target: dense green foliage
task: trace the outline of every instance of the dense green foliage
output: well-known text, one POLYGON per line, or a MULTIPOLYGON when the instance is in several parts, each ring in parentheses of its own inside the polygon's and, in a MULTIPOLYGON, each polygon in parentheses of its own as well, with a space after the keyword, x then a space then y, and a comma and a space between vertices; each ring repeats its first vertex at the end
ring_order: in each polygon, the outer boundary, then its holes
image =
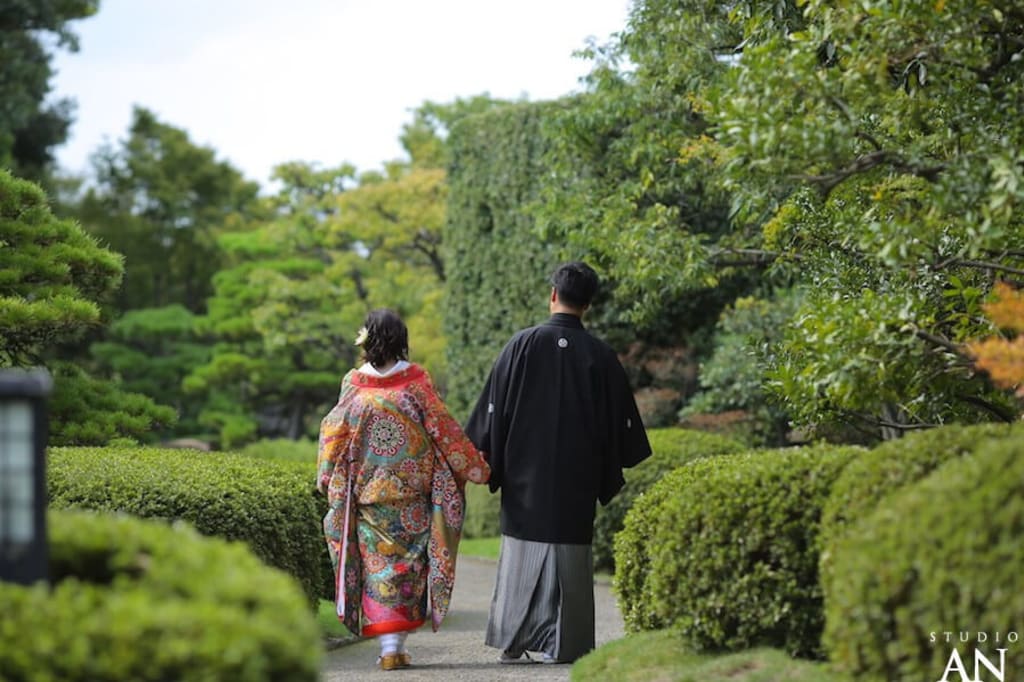
POLYGON ((342 373, 355 362, 354 334, 368 308, 348 270, 359 269, 362 258, 350 250, 351 242, 331 244, 322 215, 330 212, 344 183, 354 171, 347 166, 321 171, 297 163, 276 169, 283 186, 275 201, 277 218, 223 235, 218 242, 231 266, 218 271, 213 280, 214 294, 208 301, 208 314, 197 322, 201 330, 216 341, 208 361, 193 367, 183 386, 194 399, 206 404, 200 415, 201 425, 219 434, 220 447, 232 448, 254 439, 264 421, 263 433, 297 438, 307 435, 335 397, 342 373))
POLYGON ((637 498, 624 519, 623 530, 614 536, 615 568, 613 583, 627 632, 632 633, 660 628, 662 624, 655 614, 652 601, 648 597, 647 582, 651 573, 651 565, 654 549, 650 542, 661 519, 661 506, 679 489, 687 485, 694 485, 695 478, 704 467, 713 466, 718 458, 707 460, 700 460, 673 470, 664 475, 660 481, 637 498))
POLYGON ((53 71, 51 50, 54 46, 75 51, 78 47, 77 38, 68 25, 72 21, 88 17, 95 13, 99 4, 98 0, 8 0, 4 3, 0 25, 0 103, 0 169, 11 169, 16 175, 38 182, 47 180, 53 161, 53 148, 66 140, 73 117, 74 102, 69 99, 49 100, 53 71))
POLYGON ((23 682, 94 682, 99 680, 280 682, 318 679, 322 652, 318 629, 299 589, 289 577, 264 565, 241 545, 203 537, 183 524, 166 525, 121 517, 62 511, 49 514, 51 587, 42 584, 31 588, 0 582, 0 640, 0 669, 4 680, 23 682))
POLYGON ((230 216, 254 210, 258 185, 243 178, 240 172, 226 161, 218 160, 213 149, 195 144, 184 130, 159 121, 155 114, 143 108, 135 108, 127 137, 117 147, 105 146, 94 157, 97 187, 90 189, 75 212, 88 230, 127 258, 125 285, 119 292, 118 307, 123 310, 179 304, 194 312, 201 312, 211 291, 211 279, 223 263, 215 239, 230 216))
POLYGON ((157 406, 148 396, 122 392, 116 385, 91 378, 77 366, 54 359, 55 349, 59 344, 72 344, 102 324, 101 304, 120 284, 123 268, 120 256, 103 248, 73 221, 55 218, 40 188, 0 170, 0 367, 48 365, 55 379, 51 413, 52 443, 104 444, 115 438, 142 438, 150 429, 174 422, 174 412, 157 406))
POLYGON ((53 362, 50 367, 55 386, 49 405, 51 445, 104 445, 116 442, 144 442, 150 439, 153 430, 168 428, 176 422, 173 408, 156 404, 148 395, 124 392, 112 382, 92 377, 79 367, 69 362, 53 362))
POLYGON ((525 210, 530 203, 538 200, 540 183, 544 173, 547 138, 542 135, 542 122, 558 104, 520 104, 464 119, 454 126, 448 141, 451 157, 449 179, 450 193, 443 239, 448 268, 444 316, 450 376, 448 404, 457 416, 466 416, 475 403, 497 354, 515 331, 542 322, 546 317, 546 302, 550 287, 547 278, 558 262, 555 247, 533 236, 533 220, 525 210))
POLYGON ((801 293, 793 291, 779 291, 770 300, 748 297, 738 298, 722 315, 716 328, 711 356, 700 366, 700 385, 702 389, 679 414, 682 418, 736 411, 742 411, 743 421, 737 432, 752 446, 780 446, 786 444, 789 418, 766 389, 766 376, 772 361, 771 354, 781 339, 799 303, 801 293))
POLYGON ((50 450, 48 473, 50 505, 54 508, 76 508, 124 512, 140 517, 190 521, 201 534, 243 541, 265 562, 290 574, 299 582, 312 604, 321 596, 333 598, 333 582, 325 544, 321 532, 321 520, 327 509, 321 498, 314 495, 313 476, 309 466, 290 462, 265 461, 239 455, 128 447, 111 449, 61 448, 50 450))
POLYGON ((44 194, 35 184, 13 177, 9 172, 0 170, 0 288, 0 364, 20 365, 39 361, 45 349, 60 341, 71 339, 100 324, 99 302, 114 291, 120 283, 123 270, 122 258, 102 247, 72 221, 58 219, 52 214, 44 194))
POLYGON ((626 482, 621 491, 605 506, 598 506, 594 524, 593 552, 595 568, 610 571, 614 570, 614 537, 622 528, 627 513, 636 499, 670 471, 693 460, 708 456, 734 453, 744 449, 741 443, 727 437, 690 430, 664 428, 648 430, 648 435, 653 455, 635 467, 623 471, 626 482))
POLYGON ((1024 650, 1019 646, 994 643, 994 633, 1017 631, 1024 617, 1024 593, 1021 589, 1020 567, 1024 561, 1024 501, 1019 490, 1024 474, 1024 437, 986 439, 972 457, 952 459, 926 479, 886 498, 874 512, 860 519, 834 547, 835 574, 826 599, 827 624, 824 642, 832 661, 861 680, 932 680, 940 678, 955 645, 969 670, 973 670, 975 647, 998 665, 997 647, 1007 648, 1005 669, 1012 677, 1024 668, 1024 650), (973 636, 970 643, 944 643, 942 631, 989 632, 989 642, 980 645, 973 636), (937 632, 938 642, 931 642, 932 632, 937 632))
POLYGON ((614 164, 610 180, 583 176, 573 189, 553 188, 552 207, 565 192, 580 218, 575 240, 610 255, 608 267, 623 291, 633 291, 637 317, 654 315, 662 298, 694 295, 740 268, 767 269, 767 284, 807 284, 808 298, 769 354, 771 386, 790 415, 806 427, 843 421, 888 438, 908 426, 1006 417, 1013 413, 1005 398, 972 375, 960 343, 987 328, 978 307, 994 273, 1022 274, 1021 166, 1017 158, 1024 136, 1017 111, 1022 97, 1021 11, 1009 0, 985 4, 764 0, 740 3, 693 0, 643 0, 634 4, 628 25, 613 44, 586 51, 596 62, 591 79, 592 93, 565 124, 571 149, 614 164), (714 221, 714 206, 730 207, 714 221))
POLYGON ((858 450, 821 446, 812 448, 767 451, 698 460, 669 474, 648 493, 659 505, 653 511, 642 497, 629 516, 616 544, 616 563, 627 570, 615 578, 629 630, 675 626, 688 644, 698 650, 734 650, 759 645, 776 646, 796 655, 817 654, 824 618, 818 577, 820 513, 833 483, 858 450))
MULTIPOLYGON (((178 420, 170 433, 192 435, 199 432, 198 418, 199 406, 184 393, 182 383, 188 372, 208 359, 211 349, 199 338, 195 328, 195 316, 182 305, 175 304, 160 308, 146 308, 128 311, 110 325, 105 332, 106 339, 92 344, 90 350, 99 373, 115 378, 124 389, 151 397, 175 410, 178 420)), ((73 440, 68 442, 85 445, 106 442, 78 441, 73 440)))

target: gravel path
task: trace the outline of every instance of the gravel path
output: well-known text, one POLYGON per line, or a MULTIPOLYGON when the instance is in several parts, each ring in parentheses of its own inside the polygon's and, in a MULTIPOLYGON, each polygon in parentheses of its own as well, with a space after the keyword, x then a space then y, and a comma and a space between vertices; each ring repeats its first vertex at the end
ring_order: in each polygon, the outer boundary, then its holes
MULTIPOLYGON (((496 562, 471 558, 459 558, 451 609, 438 633, 430 632, 429 624, 409 637, 407 644, 413 659, 413 666, 406 670, 383 672, 376 667, 376 659, 379 649, 375 639, 365 640, 328 653, 323 682, 338 682, 354 680, 390 680, 394 682, 407 682, 423 680, 450 680, 458 682, 508 680, 569 680, 570 665, 502 665, 497 662, 499 652, 484 645, 483 641, 496 567, 496 562)), ((624 636, 622 620, 608 585, 603 581, 595 584, 596 638, 598 645, 624 636)))

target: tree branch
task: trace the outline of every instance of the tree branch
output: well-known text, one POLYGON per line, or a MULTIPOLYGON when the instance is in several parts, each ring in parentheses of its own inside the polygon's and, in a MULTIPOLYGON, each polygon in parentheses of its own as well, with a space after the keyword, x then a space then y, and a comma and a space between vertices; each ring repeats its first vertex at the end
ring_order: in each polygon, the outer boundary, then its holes
POLYGON ((957 355, 965 357, 969 357, 962 347, 941 336, 935 335, 920 329, 914 328, 914 333, 916 337, 936 347, 942 348, 957 355))
MULTIPOLYGON (((762 266, 769 265, 785 255, 779 252, 756 249, 736 248, 725 248, 710 254, 708 259, 710 263, 717 267, 731 267, 762 266), (730 256, 737 256, 740 258, 730 258, 730 256)), ((798 254, 785 254, 787 258, 799 261, 802 257, 798 254)))
POLYGON ((983 409, 1006 423, 1012 423, 1016 421, 1016 415, 1002 407, 976 396, 966 395, 956 395, 959 400, 983 409))
POLYGON ((795 179, 805 181, 818 186, 821 192, 826 196, 841 183, 852 176, 866 172, 878 166, 887 165, 897 169, 923 178, 933 183, 945 168, 945 164, 938 164, 931 166, 923 166, 909 162, 901 156, 893 152, 882 149, 859 156, 850 165, 827 174, 795 176, 795 179))
POLYGON ((954 265, 960 265, 993 271, 1004 272, 1012 274, 1024 276, 1024 269, 1011 267, 996 263, 985 261, 981 261, 961 259, 953 259, 950 263, 954 265))

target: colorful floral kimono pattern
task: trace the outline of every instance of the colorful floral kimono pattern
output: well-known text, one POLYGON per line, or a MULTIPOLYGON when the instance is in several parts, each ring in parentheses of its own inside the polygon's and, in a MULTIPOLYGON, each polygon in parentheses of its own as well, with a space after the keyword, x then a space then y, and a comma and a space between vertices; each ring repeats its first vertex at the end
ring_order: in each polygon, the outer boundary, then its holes
POLYGON ((324 531, 335 570, 337 613, 351 632, 368 636, 414 629, 426 621, 428 592, 433 630, 437 630, 449 607, 454 580, 456 554, 464 516, 464 485, 467 480, 482 484, 489 479, 489 466, 442 404, 423 368, 414 365, 382 379, 353 370, 344 377, 338 403, 321 423, 317 477, 327 489, 330 508, 324 519, 324 531))

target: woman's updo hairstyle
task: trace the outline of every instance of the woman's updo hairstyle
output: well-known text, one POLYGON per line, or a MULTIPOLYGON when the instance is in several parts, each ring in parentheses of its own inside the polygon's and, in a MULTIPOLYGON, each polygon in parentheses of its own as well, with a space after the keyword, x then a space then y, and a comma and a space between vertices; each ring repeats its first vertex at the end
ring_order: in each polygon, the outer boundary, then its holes
POLYGON ((388 309, 377 309, 370 312, 364 320, 365 340, 361 343, 365 360, 375 367, 384 367, 393 361, 408 360, 408 329, 397 313, 388 309))

